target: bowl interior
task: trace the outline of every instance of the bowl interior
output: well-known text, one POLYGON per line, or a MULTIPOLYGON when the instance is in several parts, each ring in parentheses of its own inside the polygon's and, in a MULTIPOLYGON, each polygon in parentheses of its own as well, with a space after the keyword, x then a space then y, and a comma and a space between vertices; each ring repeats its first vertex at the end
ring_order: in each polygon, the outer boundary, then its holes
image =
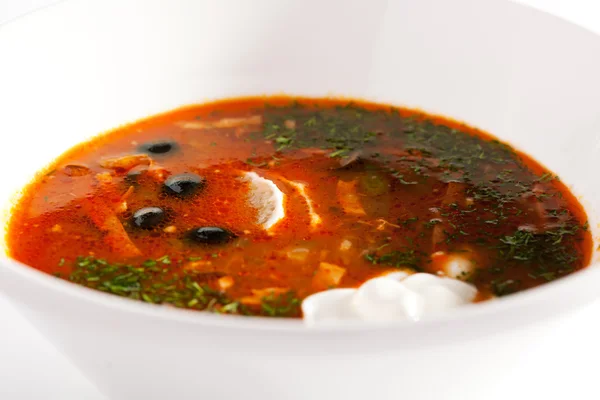
POLYGON ((413 107, 453 117, 487 131, 536 158, 559 175, 579 197, 587 210, 596 243, 600 208, 600 187, 595 184, 594 171, 600 169, 600 113, 596 112, 600 99, 600 38, 545 14, 503 1, 476 2, 471 0, 370 1, 368 8, 362 0, 348 0, 342 9, 335 2, 258 0, 229 2, 182 0, 159 2, 109 0, 98 2, 81 0, 64 2, 0 28, 0 106, 3 111, 0 128, 4 153, 0 160, 0 204, 4 204, 2 226, 6 221, 14 194, 39 170, 64 150, 100 132, 137 119, 183 105, 232 96, 283 93, 312 96, 339 95, 413 107))

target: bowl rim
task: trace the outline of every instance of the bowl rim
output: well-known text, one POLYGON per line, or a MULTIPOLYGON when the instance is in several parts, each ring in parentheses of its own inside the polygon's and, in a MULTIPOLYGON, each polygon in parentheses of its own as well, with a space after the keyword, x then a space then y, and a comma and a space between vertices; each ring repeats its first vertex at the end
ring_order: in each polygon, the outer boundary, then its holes
POLYGON ((78 300, 126 313, 140 314, 160 320, 241 331, 266 331, 284 333, 331 334, 379 331, 383 332, 432 328, 438 326, 465 322, 487 316, 518 313, 518 309, 527 306, 536 306, 555 296, 555 294, 588 281, 600 282, 600 262, 591 263, 583 269, 555 281, 510 295, 479 303, 469 304, 426 317, 419 321, 400 320, 382 323, 374 323, 362 321, 350 321, 332 324, 308 326, 302 319, 228 315, 191 310, 169 306, 152 304, 95 290, 61 279, 9 258, 5 255, 0 255, 0 269, 5 269, 41 289, 46 290, 78 300))

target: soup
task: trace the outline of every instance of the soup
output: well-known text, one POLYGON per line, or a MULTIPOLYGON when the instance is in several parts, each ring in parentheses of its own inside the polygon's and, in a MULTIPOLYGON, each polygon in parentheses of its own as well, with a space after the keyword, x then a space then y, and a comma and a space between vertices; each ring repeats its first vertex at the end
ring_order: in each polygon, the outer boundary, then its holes
MULTIPOLYGON (((477 302, 538 286, 584 268, 590 260, 591 240, 583 209, 559 178, 526 155, 476 129, 448 119, 415 111, 359 101, 281 97, 260 97, 227 100, 180 109, 125 126, 79 145, 60 157, 25 188, 13 210, 6 237, 11 258, 58 277, 97 290, 150 303, 223 313, 277 317, 301 317, 303 300, 321 292, 357 295, 355 289, 386 276, 394 276, 395 284, 405 279, 410 291, 419 292, 423 279, 443 279, 444 285, 462 284, 472 289, 465 302, 477 302)), ((368 313, 377 313, 377 302, 368 313)))

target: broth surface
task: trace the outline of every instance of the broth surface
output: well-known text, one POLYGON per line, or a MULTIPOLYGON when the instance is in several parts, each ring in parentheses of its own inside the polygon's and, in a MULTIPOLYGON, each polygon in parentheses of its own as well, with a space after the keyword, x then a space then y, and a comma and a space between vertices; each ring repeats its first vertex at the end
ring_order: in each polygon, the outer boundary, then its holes
POLYGON ((10 257, 40 270, 98 290, 145 301, 201 310, 269 316, 300 317, 299 302, 311 294, 334 287, 356 287, 371 278, 399 269, 451 275, 448 262, 457 256, 471 267, 455 276, 477 286, 480 301, 537 286, 586 267, 591 253, 591 239, 583 209, 559 178, 522 153, 480 131, 451 120, 414 111, 358 101, 280 97, 259 97, 228 100, 181 109, 140 121, 80 144, 59 158, 27 188, 13 210, 7 236, 10 257), (241 178, 248 171, 273 182, 284 193, 285 217, 267 231, 258 222, 260 211, 248 203, 250 185, 241 178))

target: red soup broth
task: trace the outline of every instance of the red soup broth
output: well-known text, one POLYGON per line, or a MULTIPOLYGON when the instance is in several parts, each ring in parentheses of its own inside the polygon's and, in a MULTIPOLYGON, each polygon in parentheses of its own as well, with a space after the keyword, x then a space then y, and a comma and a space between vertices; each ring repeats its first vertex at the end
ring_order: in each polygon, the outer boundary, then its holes
POLYGON ((66 152, 28 185, 13 210, 7 236, 10 257, 42 271, 97 290, 144 301, 200 310, 253 315, 299 317, 302 298, 333 287, 356 287, 369 279, 399 269, 445 275, 450 257, 463 257, 473 270, 458 277, 478 287, 480 301, 541 285, 586 267, 591 255, 591 238, 582 206, 557 177, 534 160, 481 131, 449 119, 411 110, 353 100, 278 97, 232 99, 183 108, 139 121, 97 137, 66 152), (244 177, 249 171, 273 182, 283 194, 284 217, 267 230, 260 224, 261 214, 269 211, 249 202, 252 186, 244 177))

